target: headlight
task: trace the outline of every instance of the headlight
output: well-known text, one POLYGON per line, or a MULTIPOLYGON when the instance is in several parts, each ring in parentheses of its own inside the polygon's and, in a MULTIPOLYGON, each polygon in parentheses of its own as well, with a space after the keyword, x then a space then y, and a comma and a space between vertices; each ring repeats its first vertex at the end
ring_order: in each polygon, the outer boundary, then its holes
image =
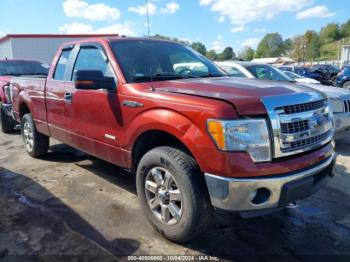
POLYGON ((334 99, 329 99, 329 103, 331 111, 334 113, 340 113, 344 112, 343 103, 343 101, 342 100, 334 99))
POLYGON ((208 131, 218 148, 225 151, 245 151, 250 155, 254 162, 265 162, 271 160, 271 153, 269 133, 266 121, 265 119, 230 120, 216 120, 212 119, 208 121, 208 131))

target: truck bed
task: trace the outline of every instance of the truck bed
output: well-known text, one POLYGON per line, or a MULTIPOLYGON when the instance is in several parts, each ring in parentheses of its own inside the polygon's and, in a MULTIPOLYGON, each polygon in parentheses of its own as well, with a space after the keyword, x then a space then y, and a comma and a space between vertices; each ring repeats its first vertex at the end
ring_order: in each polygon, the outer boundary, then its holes
POLYGON ((22 106, 24 103, 30 107, 29 109, 39 130, 45 122, 45 131, 47 130, 46 119, 47 121, 46 112, 45 91, 46 81, 46 77, 42 76, 33 76, 29 77, 23 76, 25 77, 16 77, 11 80, 13 94, 12 95, 12 100, 14 113, 17 121, 20 122, 20 119, 23 115, 26 109, 22 106))

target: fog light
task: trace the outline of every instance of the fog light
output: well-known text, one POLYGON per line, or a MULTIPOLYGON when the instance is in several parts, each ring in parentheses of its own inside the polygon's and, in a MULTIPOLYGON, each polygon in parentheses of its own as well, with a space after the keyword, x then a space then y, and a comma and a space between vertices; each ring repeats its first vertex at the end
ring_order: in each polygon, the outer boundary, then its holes
POLYGON ((262 204, 266 202, 267 202, 270 197, 271 193, 269 189, 265 188, 258 188, 258 189, 254 191, 255 193, 255 194, 254 198, 251 198, 253 196, 253 192, 250 194, 250 199, 251 203, 257 205, 262 204))

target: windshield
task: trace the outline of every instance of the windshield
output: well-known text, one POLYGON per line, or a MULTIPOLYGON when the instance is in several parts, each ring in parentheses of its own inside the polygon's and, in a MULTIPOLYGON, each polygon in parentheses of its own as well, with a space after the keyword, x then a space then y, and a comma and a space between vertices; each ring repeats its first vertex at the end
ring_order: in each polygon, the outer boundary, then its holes
POLYGON ((39 62, 33 61, 14 61, 7 60, 3 61, 0 61, 0 74, 1 76, 8 75, 18 76, 23 75, 47 75, 49 70, 49 66, 45 64, 39 62))
POLYGON ((170 80, 186 78, 207 77, 217 77, 226 76, 226 74, 222 71, 208 59, 193 50, 189 47, 177 43, 145 40, 128 40, 112 42, 111 46, 121 68, 128 83, 170 80))
POLYGON ((250 65, 245 67, 249 70, 256 78, 277 81, 281 81, 296 82, 292 78, 287 75, 280 70, 272 66, 266 65, 250 65))
POLYGON ((286 71, 284 71, 285 74, 294 79, 301 79, 302 77, 292 72, 286 71))

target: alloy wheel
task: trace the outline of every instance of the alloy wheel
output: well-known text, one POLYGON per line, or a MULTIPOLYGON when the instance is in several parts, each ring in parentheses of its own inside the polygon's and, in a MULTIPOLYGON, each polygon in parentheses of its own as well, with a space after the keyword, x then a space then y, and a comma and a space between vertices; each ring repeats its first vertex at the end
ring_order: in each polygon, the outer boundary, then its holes
POLYGON ((182 195, 180 190, 173 176, 170 172, 163 168, 159 167, 153 167, 148 173, 145 180, 145 191, 148 204, 152 212, 157 219, 163 223, 169 225, 174 225, 180 221, 182 214, 183 210, 182 195))

